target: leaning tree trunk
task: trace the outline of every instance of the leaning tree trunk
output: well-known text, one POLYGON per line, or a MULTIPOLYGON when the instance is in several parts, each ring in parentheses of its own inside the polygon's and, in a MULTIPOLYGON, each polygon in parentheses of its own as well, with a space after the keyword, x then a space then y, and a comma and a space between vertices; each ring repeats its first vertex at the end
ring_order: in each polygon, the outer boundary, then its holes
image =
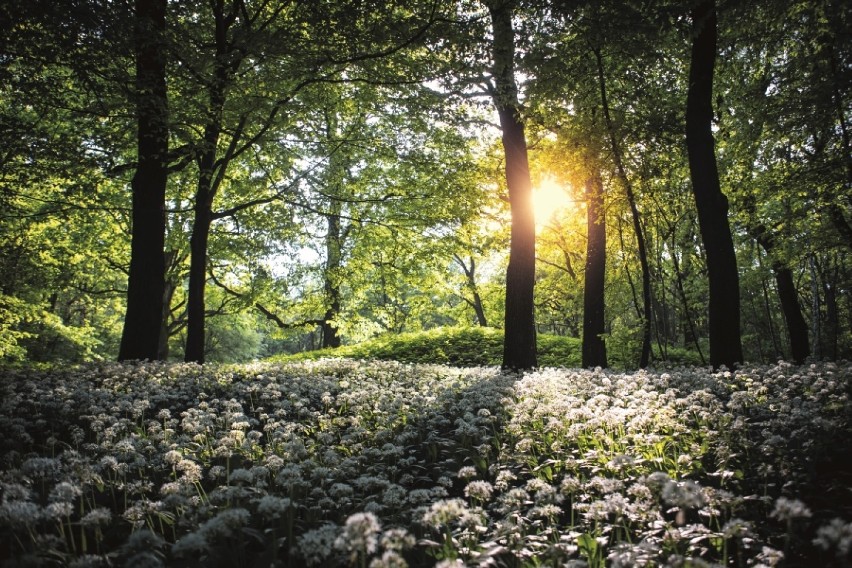
POLYGON ((587 210, 587 250, 585 267, 583 332, 582 347, 582 367, 607 367, 606 347, 602 335, 605 331, 605 299, 606 229, 602 179, 598 171, 586 182, 587 210))
POLYGON ((476 266, 474 256, 469 256, 470 266, 457 254, 453 257, 464 273, 466 278, 466 286, 471 294, 472 298, 468 298, 464 296, 462 298, 474 311, 476 317, 477 323, 480 327, 488 327, 488 323, 486 317, 482 301, 476 281, 476 266))
POLYGON ((710 363, 715 369, 723 365, 732 368, 743 361, 740 322, 740 300, 738 272, 732 237, 727 217, 728 202, 720 187, 712 129, 712 95, 717 33, 715 0, 704 0, 692 9, 693 33, 686 111, 686 140, 691 178, 701 233, 707 259, 709 286, 709 319, 710 363))
POLYGON ((534 316, 535 248, 535 228, 532 204, 532 192, 524 127, 520 119, 517 87, 514 74, 514 31, 512 27, 512 15, 513 1, 491 0, 487 4, 491 17, 493 30, 493 57, 494 89, 493 98, 500 120, 506 163, 505 167, 512 221, 509 264, 507 270, 505 314, 505 335, 502 368, 518 370, 537 367, 536 336, 534 316))
POLYGON ((166 28, 166 0, 137 0, 135 30, 136 72, 136 108, 138 127, 138 165, 131 183, 132 195, 132 218, 131 257, 127 298, 127 308, 119 351, 119 360, 147 359, 154 360, 158 359, 159 339, 162 321, 165 280, 165 198, 167 181, 168 125, 168 106, 166 86, 166 60, 163 42, 166 28))
POLYGON ((651 276, 647 253, 647 248, 641 222, 641 218, 633 188, 625 168, 621 150, 610 113, 602 58, 600 50, 595 48, 594 52, 596 59, 602 108, 618 176, 625 189, 626 196, 630 207, 634 231, 637 241, 637 246, 642 276, 643 313, 642 344, 639 367, 646 368, 650 362, 651 348, 651 332, 652 310, 651 276))

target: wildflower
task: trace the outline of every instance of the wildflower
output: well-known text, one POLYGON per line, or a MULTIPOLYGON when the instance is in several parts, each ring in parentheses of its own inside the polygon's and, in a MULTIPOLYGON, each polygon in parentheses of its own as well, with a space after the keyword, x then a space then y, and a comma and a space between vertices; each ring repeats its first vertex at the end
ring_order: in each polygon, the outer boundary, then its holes
POLYGON ((390 528, 381 535, 380 544, 384 549, 389 550, 399 551, 411 548, 415 545, 416 541, 414 536, 404 529, 400 528, 390 528))
POLYGON ((511 482, 517 479, 514 473, 508 470, 501 470, 496 474, 495 484, 495 488, 499 490, 504 491, 508 488, 511 482))
POLYGON ((179 463, 183 459, 183 455, 179 452, 175 450, 171 450, 166 452, 163 459, 168 464, 173 466, 179 463))
POLYGON ((422 521, 427 525, 439 529, 465 517, 470 513, 465 503, 460 499, 448 499, 433 503, 429 510, 423 516, 422 521))
POLYGON ((317 529, 307 531, 300 536, 298 540, 298 549, 308 566, 319 566, 323 565, 334 550, 334 544, 341 527, 330 523, 324 525, 317 529))
POLYGON ((491 497, 493 490, 492 484, 486 481, 478 480, 469 482, 464 490, 466 496, 472 500, 482 503, 487 502, 491 497))
POLYGON ((171 552, 177 557, 195 557, 205 552, 208 548, 208 543, 204 536, 198 532, 191 532, 179 538, 172 547, 171 552))
POLYGON ((797 518, 808 518, 812 516, 810 509, 800 500, 786 498, 782 496, 777 499, 773 510, 769 515, 781 521, 790 521, 797 518))
POLYGON ((90 511, 80 519, 80 524, 84 526, 93 526, 108 525, 112 519, 112 513, 108 508, 100 507, 90 511))
POLYGON ((42 509, 36 504, 29 501, 5 501, 0 506, 0 522, 12 527, 21 526, 31 526, 37 523, 43 517, 44 513, 42 509))
POLYGON ((662 497, 665 502, 671 505, 684 508, 699 508, 704 504, 705 500, 700 486, 691 480, 680 482, 670 480, 663 486, 662 497))
POLYGON ((575 477, 569 475, 565 476, 560 484, 560 490, 563 494, 567 495, 571 495, 575 494, 581 490, 582 486, 582 482, 575 477))
POLYGON ((289 498, 285 498, 272 495, 265 495, 258 501, 257 510, 258 513, 265 518, 272 520, 281 518, 285 513, 289 509, 292 507, 292 502, 289 498))
POLYGON ((391 550, 386 550, 380 558, 374 558, 369 565, 369 568, 407 568, 408 564, 402 556, 398 552, 391 550))
POLYGON ((335 548, 349 553, 350 562, 354 564, 360 555, 365 557, 376 552, 378 548, 378 535, 381 531, 381 527, 377 517, 373 513, 361 512, 349 516, 344 524, 343 531, 334 542, 335 548))
POLYGON ((34 457, 26 460, 21 464, 20 470, 26 476, 38 479, 50 479, 58 475, 61 469, 61 463, 58 459, 43 457, 34 457))
POLYGON ((722 532, 725 538, 741 538, 749 536, 751 533, 751 526, 748 522, 738 518, 731 518, 722 528, 722 532))
POLYGON ((780 551, 767 546, 763 546, 761 551, 756 558, 763 562, 764 566, 771 567, 780 565, 784 558, 784 553, 780 551))
POLYGON ((208 540, 214 541, 220 538, 227 538, 233 536, 236 530, 248 524, 250 517, 250 512, 243 508, 232 508, 223 510, 214 517, 205 522, 199 528, 199 532, 208 540))
POLYGON ((817 537, 812 541, 815 545, 823 550, 828 551, 834 549, 838 558, 846 558, 852 550, 852 523, 845 523, 841 518, 835 518, 827 525, 821 526, 817 531, 817 537))
POLYGON ((465 466, 458 470, 457 477, 464 480, 475 478, 477 474, 476 468, 472 466, 465 466))
POLYGON ((54 486, 49 495, 48 501, 52 503, 61 502, 71 502, 73 501, 82 494, 82 488, 78 485, 63 481, 54 486))
POLYGON ((74 506, 70 503, 66 502, 51 502, 45 509, 46 516, 52 519, 58 519, 70 517, 74 510, 74 506))

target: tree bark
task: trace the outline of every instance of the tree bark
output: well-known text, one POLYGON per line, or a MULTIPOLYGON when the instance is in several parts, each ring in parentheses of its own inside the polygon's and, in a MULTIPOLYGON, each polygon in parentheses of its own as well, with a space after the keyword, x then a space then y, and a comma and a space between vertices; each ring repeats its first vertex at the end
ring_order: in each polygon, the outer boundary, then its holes
POLYGON ((727 217, 728 202, 720 187, 712 129, 712 97, 717 31, 715 0, 704 0, 692 9, 693 38, 686 109, 686 142, 691 178, 701 234, 707 258, 709 285, 709 319, 710 363, 715 369, 724 366, 731 368, 743 361, 740 321, 740 300, 738 272, 732 237, 727 217))
POLYGON ((605 299, 606 229, 603 192, 603 182, 598 171, 586 182, 587 212, 587 250, 585 267, 583 333, 582 346, 582 367, 607 367, 607 358, 605 342, 601 336, 605 330, 605 299))
MULTIPOLYGON (((185 349, 185 361, 203 363, 205 356, 205 291, 207 276, 207 253, 210 229, 213 219, 213 202, 229 159, 227 155, 217 162, 217 152, 221 135, 227 85, 239 62, 239 57, 234 57, 228 41, 228 30, 236 18, 236 6, 231 14, 224 14, 224 0, 216 0, 213 4, 215 28, 215 59, 213 75, 209 88, 209 100, 208 115, 198 159, 199 175, 195 197, 193 226, 190 241, 190 262, 187 304, 187 337, 185 349)), ((231 151, 235 145, 244 125, 242 121, 232 136, 231 151)))
MULTIPOLYGON (((790 344, 791 356, 794 361, 799 364, 803 363, 810 354, 810 347, 808 337, 808 328, 802 312, 792 272, 784 263, 774 258, 771 266, 775 279, 783 316, 787 327, 790 344)), ((758 243, 772 259, 775 241, 763 225, 758 225, 752 231, 758 243)))
POLYGON ((127 306, 118 360, 157 359, 162 318, 165 281, 165 262, 164 253, 166 222, 165 215, 165 198, 167 181, 168 127, 168 105, 166 85, 166 59, 164 46, 166 25, 166 0, 137 0, 135 5, 136 97, 138 165, 131 183, 132 197, 131 259, 128 283, 127 306))
POLYGON ((475 270, 476 267, 474 257, 470 255, 470 266, 469 267, 459 255, 453 255, 456 262, 462 269, 466 278, 466 287, 471 291, 472 299, 462 297, 463 300, 474 309, 478 325, 482 327, 488 327, 488 323, 486 317, 483 304, 478 289, 475 270))
POLYGON ((596 59, 602 107, 617 173, 624 187, 630 208, 634 231, 637 241, 638 256, 642 274, 643 320, 642 347, 639 364, 639 368, 646 368, 650 362, 651 348, 651 332, 652 310, 651 276, 647 254, 647 249, 641 223, 641 217, 631 183, 625 168, 621 150, 615 131, 609 108, 601 51, 595 48, 594 52, 596 59))
POLYGON ((499 117, 506 163, 505 167, 512 221, 509 263, 507 267, 505 313, 505 335, 502 368, 517 370, 537 367, 536 334, 534 315, 535 249, 535 230, 531 183, 524 127, 519 114, 520 107, 514 72, 514 56, 515 44, 512 17, 514 2, 502 0, 486 1, 491 17, 493 32, 493 64, 494 86, 493 98, 499 117))
POLYGON ((335 348, 341 346, 341 340, 335 320, 339 317, 341 306, 340 273, 342 261, 341 201, 337 199, 332 199, 330 209, 326 217, 327 224, 326 245, 326 264, 324 274, 324 289, 326 304, 326 309, 321 326, 323 348, 335 348))

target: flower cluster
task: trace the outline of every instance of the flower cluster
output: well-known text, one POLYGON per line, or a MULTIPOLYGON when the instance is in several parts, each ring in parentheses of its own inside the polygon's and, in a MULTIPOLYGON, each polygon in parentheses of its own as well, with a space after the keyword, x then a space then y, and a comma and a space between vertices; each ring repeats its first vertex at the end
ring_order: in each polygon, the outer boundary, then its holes
POLYGON ((103 363, 70 369, 3 371, 0 386, 0 557, 18 564, 236 566, 262 564, 282 566, 556 565, 563 566, 774 566, 786 560, 841 566, 850 561, 849 477, 843 450, 851 433, 850 365, 825 363, 799 367, 787 363, 715 373, 702 368, 630 373, 549 369, 521 376, 491 368, 460 368, 338 360, 279 365, 217 366, 103 363))

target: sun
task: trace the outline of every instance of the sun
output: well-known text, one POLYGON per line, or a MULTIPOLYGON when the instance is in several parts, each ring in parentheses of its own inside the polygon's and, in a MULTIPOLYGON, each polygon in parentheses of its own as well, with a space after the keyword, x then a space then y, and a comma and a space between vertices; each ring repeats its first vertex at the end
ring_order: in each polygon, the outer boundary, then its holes
POLYGON ((537 184, 533 187, 532 198, 535 221, 537 228, 542 228, 552 221, 554 217, 560 214, 564 214, 568 209, 574 208, 574 203, 570 195, 570 186, 560 183, 552 177, 549 176, 544 178, 537 184))

